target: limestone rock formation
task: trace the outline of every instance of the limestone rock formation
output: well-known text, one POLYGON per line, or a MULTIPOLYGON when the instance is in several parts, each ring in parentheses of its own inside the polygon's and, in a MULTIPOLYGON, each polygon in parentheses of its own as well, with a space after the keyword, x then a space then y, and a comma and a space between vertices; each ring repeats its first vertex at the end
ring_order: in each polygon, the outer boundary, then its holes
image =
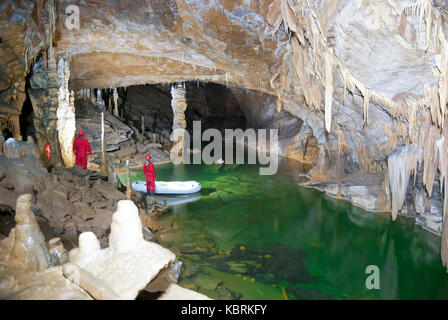
POLYGON ((174 116, 172 128, 173 132, 170 140, 173 142, 172 151, 174 151, 181 155, 183 152, 184 137, 185 133, 184 132, 186 128, 185 111, 187 107, 186 98, 186 92, 185 85, 181 84, 172 85, 171 92, 172 99, 171 104, 174 116))
POLYGON ((13 138, 9 138, 3 145, 3 150, 5 154, 6 157, 12 159, 17 159, 23 157, 25 153, 25 149, 23 144, 19 141, 18 141, 13 138))
POLYGON ((74 164, 73 141, 75 136, 76 126, 75 119, 74 94, 70 92, 68 85, 69 79, 70 77, 69 62, 61 58, 58 63, 57 71, 59 88, 58 97, 58 105, 56 114, 57 116, 57 124, 58 136, 61 149, 62 158, 66 167, 72 167, 74 164))
POLYGON ((99 279, 109 287, 111 291, 122 299, 134 299, 141 290, 164 268, 175 259, 175 255, 168 250, 154 243, 145 241, 143 238, 141 221, 138 215, 138 210, 132 201, 123 200, 118 203, 117 210, 113 216, 108 248, 101 249, 97 237, 92 233, 81 233, 79 240, 79 247, 69 252, 70 262, 79 266, 99 279))
POLYGON ((33 75, 30 80, 29 96, 33 105, 34 115, 33 121, 36 129, 36 133, 37 143, 42 159, 47 167, 54 166, 61 166, 63 162, 59 140, 57 111, 59 106, 59 86, 57 70, 57 64, 55 54, 51 49, 48 53, 48 67, 42 58, 33 66, 33 75), (45 148, 48 143, 50 145, 51 153, 50 158, 47 157, 45 148))
POLYGON ((20 195, 17 201, 15 219, 16 224, 7 238, 0 241, 0 299, 78 299, 90 299, 90 296, 78 287, 73 286, 69 287, 62 273, 61 267, 55 267, 65 262, 63 246, 55 241, 51 242, 49 250, 34 214, 31 210, 31 194, 20 195), (58 254, 54 256, 53 255, 57 250, 58 254))
POLYGON ((21 196, 17 200, 15 219, 16 224, 8 239, 2 241, 8 241, 10 249, 5 252, 2 261, 8 261, 12 266, 29 271, 42 271, 49 267, 51 262, 51 258, 43 235, 37 222, 33 212, 31 210, 31 194, 26 194, 21 196))

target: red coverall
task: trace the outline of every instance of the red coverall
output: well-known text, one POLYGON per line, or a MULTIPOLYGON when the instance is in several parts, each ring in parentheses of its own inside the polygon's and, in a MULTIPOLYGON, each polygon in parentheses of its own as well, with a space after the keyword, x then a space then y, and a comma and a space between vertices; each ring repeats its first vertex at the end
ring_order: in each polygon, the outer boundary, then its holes
POLYGON ((147 190, 148 193, 152 193, 155 192, 155 184, 156 176, 154 167, 153 163, 150 162, 148 165, 143 164, 143 170, 145 177, 146 182, 147 190))
POLYGON ((91 148, 89 143, 87 139, 81 136, 79 136, 74 140, 73 145, 73 150, 75 154, 76 158, 75 163, 80 166, 85 170, 87 169, 87 153, 92 154, 91 148))

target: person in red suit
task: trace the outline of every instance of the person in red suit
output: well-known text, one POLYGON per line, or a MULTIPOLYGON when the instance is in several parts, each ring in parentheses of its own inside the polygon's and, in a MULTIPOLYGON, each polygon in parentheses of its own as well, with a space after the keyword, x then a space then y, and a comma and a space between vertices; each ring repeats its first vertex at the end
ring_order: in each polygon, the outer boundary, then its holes
POLYGON ((155 184, 156 176, 154 166, 152 162, 151 163, 151 158, 150 154, 148 154, 144 157, 146 158, 146 162, 143 166, 143 170, 145 177, 147 189, 147 192, 151 194, 151 197, 155 191, 155 184))
POLYGON ((78 137, 74 140, 73 145, 73 150, 75 154, 76 158, 75 161, 76 165, 81 166, 85 171, 87 168, 87 154, 88 152, 91 156, 93 154, 92 153, 90 145, 88 141, 84 136, 85 132, 81 130, 80 129, 78 137))

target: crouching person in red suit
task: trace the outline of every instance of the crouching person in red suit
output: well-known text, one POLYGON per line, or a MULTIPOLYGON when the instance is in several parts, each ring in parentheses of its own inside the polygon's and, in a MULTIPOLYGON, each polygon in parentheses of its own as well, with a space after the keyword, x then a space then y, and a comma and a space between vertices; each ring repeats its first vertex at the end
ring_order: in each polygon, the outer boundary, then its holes
POLYGON ((156 176, 154 166, 150 159, 151 159, 150 153, 145 156, 146 160, 144 165, 143 163, 143 171, 145 176, 147 191, 152 196, 155 191, 155 184, 156 176))
POLYGON ((83 137, 85 133, 82 129, 79 133, 78 137, 74 140, 73 145, 73 150, 75 154, 76 157, 75 162, 76 165, 81 166, 85 171, 87 168, 87 153, 92 154, 91 148, 89 143, 87 139, 83 137))

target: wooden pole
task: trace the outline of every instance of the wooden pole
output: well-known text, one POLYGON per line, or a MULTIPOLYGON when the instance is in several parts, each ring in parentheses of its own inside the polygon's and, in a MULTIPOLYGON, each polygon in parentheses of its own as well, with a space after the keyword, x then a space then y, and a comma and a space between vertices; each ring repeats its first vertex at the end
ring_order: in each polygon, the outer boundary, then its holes
POLYGON ((102 150, 102 159, 101 164, 102 162, 102 168, 101 173, 105 175, 108 175, 109 172, 108 167, 108 163, 106 153, 105 131, 104 124, 104 112, 101 113, 102 119, 101 124, 102 130, 101 134, 102 150))
POLYGON ((132 185, 130 176, 129 161, 130 160, 126 160, 126 196, 126 200, 132 200, 132 194, 133 190, 132 189, 132 185))

